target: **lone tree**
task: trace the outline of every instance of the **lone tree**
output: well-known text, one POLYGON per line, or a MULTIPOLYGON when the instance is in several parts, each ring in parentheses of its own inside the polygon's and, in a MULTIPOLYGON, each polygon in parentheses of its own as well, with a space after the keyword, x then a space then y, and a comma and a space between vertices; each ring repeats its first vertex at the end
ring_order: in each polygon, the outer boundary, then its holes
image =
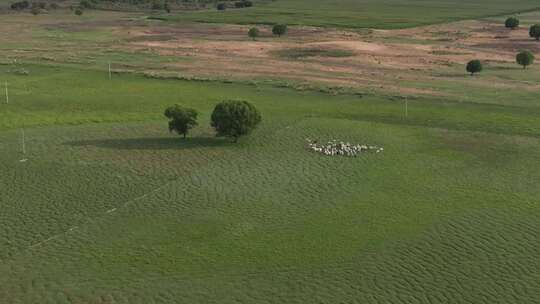
POLYGON ((246 101, 228 100, 216 105, 211 117, 211 126, 216 130, 217 136, 231 137, 235 143, 240 136, 249 134, 261 121, 261 116, 258 110, 253 105, 246 101))
POLYGON ((248 32, 248 36, 254 40, 259 36, 259 29, 255 27, 251 28, 248 32))
POLYGON ((169 120, 168 126, 170 133, 174 131, 186 138, 188 131, 197 125, 197 118, 198 112, 193 109, 183 107, 178 105, 173 106, 169 107, 165 110, 164 114, 169 120))
POLYGON ((277 24, 273 26, 272 31, 273 34, 278 36, 279 37, 280 37, 285 34, 286 34, 287 30, 287 25, 285 24, 277 24))
POLYGON ((526 67, 532 64, 533 64, 535 57, 530 51, 522 51, 516 55, 516 61, 518 64, 523 66, 523 69, 526 69, 526 67))
POLYGON ((540 24, 535 24, 530 27, 529 33, 530 37, 537 39, 535 40, 540 40, 540 24))
POLYGON ((505 27, 508 28, 512 29, 512 30, 517 28, 518 26, 519 28, 520 20, 515 17, 510 17, 506 19, 505 23, 505 27))
POLYGON ((483 70, 483 66, 481 62, 478 60, 472 60, 467 64, 466 69, 471 75, 472 76, 476 73, 478 73, 482 71, 483 70))
POLYGON ((83 15, 83 10, 79 8, 77 8, 74 13, 79 16, 83 15))

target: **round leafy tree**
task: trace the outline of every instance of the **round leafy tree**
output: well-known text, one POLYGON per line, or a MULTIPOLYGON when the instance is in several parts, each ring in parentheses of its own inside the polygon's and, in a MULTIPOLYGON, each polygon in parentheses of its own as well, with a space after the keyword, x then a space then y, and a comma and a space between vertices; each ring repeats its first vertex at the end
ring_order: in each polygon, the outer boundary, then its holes
POLYGON ((532 64, 533 64, 535 57, 530 51, 522 51, 516 55, 516 62, 520 65, 522 65, 524 69, 528 66, 532 64))
POLYGON ((515 17, 510 17, 506 19, 505 23, 505 27, 507 28, 514 29, 518 27, 519 27, 520 21, 515 17))
POLYGON ((248 36, 254 40, 259 36, 259 29, 255 27, 251 28, 248 32, 248 36))
POLYGON ((246 101, 228 100, 216 105, 211 117, 211 126, 216 130, 217 136, 231 137, 235 143, 240 136, 249 134, 261 121, 261 116, 258 110, 253 105, 246 101))
POLYGON ((217 10, 225 10, 226 8, 226 7, 225 3, 220 3, 218 4, 217 5, 217 10))
POLYGON ((83 15, 83 10, 79 8, 77 8, 74 13, 79 16, 83 15))
POLYGON ((530 27, 529 33, 530 37, 537 39, 535 40, 540 40, 540 24, 535 24, 530 27))
POLYGON ((279 36, 279 37, 285 34, 286 34, 287 30, 287 25, 285 24, 277 24, 273 26, 272 31, 273 34, 279 36))
POLYGON ((174 131, 186 138, 188 131, 197 125, 197 111, 193 109, 183 107, 178 105, 173 106, 169 107, 165 110, 164 114, 169 120, 168 126, 170 133, 174 131))
POLYGON ((478 60, 472 60, 467 64, 466 69, 472 75, 473 75, 482 71, 483 70, 483 66, 481 62, 478 60))

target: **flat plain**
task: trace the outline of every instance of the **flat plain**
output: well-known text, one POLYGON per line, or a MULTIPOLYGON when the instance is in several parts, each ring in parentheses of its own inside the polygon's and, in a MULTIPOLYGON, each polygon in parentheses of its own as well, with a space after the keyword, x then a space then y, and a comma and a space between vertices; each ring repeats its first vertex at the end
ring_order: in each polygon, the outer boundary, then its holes
MULTIPOLYGON (((5 35, 0 36, 0 84, 8 83, 9 103, 0 103, 0 302, 11 303, 540 303, 540 166, 540 68, 534 65, 524 70, 513 62, 517 49, 539 50, 539 43, 527 37, 527 26, 540 18, 538 11, 520 14, 524 27, 513 31, 502 28, 503 17, 485 17, 535 7, 532 1, 487 4, 481 0, 465 3, 459 10, 450 2, 422 1, 438 14, 405 14, 395 30, 357 29, 374 23, 357 11, 357 26, 336 28, 312 27, 333 24, 331 16, 320 16, 329 24, 313 23, 308 26, 291 26, 286 37, 272 38, 269 27, 259 25, 263 36, 252 42, 245 34, 251 25, 198 23, 149 20, 144 13, 89 11, 79 18, 66 9, 36 16, 20 13, 4 14, 0 22, 5 35), (214 105, 224 99, 250 100, 263 114, 263 122, 254 133, 235 144, 215 136, 208 122, 214 105), (384 147, 384 152, 363 154, 355 158, 321 156, 306 149, 306 138, 325 141, 334 139, 384 147), (168 132, 163 110, 175 102, 201 111, 200 124, 186 140, 168 132), (486 62, 485 72, 471 78, 462 66, 473 57, 486 62)), ((370 16, 382 19, 401 15, 399 4, 417 12, 419 3, 391 2, 369 2, 370 16)), ((308 14, 304 1, 276 1, 254 9, 282 22, 269 8, 295 5, 308 14)), ((214 12, 195 12, 190 18, 214 12)))

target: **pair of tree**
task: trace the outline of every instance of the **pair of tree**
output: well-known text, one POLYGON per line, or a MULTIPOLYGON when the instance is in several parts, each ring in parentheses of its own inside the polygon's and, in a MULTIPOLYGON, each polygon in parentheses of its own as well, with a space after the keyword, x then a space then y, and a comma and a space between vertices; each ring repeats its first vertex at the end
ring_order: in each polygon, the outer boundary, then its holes
MULTIPOLYGON (((230 137, 235 143, 240 136, 249 134, 261 121, 261 116, 258 110, 250 103, 246 101, 228 100, 216 105, 211 116, 211 125, 215 130, 217 136, 230 137)), ((193 109, 183 107, 178 105, 175 105, 166 109, 164 114, 169 120, 169 132, 176 132, 186 138, 188 131, 198 125, 197 120, 198 112, 193 109)))
MULTIPOLYGON (((523 66, 523 69, 532 64, 534 63, 535 57, 530 51, 520 51, 516 56, 516 61, 519 65, 523 66)), ((483 69, 483 65, 480 60, 472 60, 466 65, 466 70, 473 75, 482 71, 483 69)))
MULTIPOLYGON (((510 17, 506 19, 505 23, 505 27, 507 28, 514 29, 518 28, 520 24, 520 20, 518 18, 514 17, 510 17)), ((530 27, 529 32, 529 36, 536 39, 536 40, 540 40, 540 24, 535 24, 530 27)))
MULTIPOLYGON (((279 36, 279 37, 287 33, 287 25, 285 24, 277 24, 273 26, 272 31, 273 34, 279 36)), ((248 30, 248 37, 252 38, 254 40, 258 37, 259 37, 260 32, 258 28, 254 27, 248 30)))

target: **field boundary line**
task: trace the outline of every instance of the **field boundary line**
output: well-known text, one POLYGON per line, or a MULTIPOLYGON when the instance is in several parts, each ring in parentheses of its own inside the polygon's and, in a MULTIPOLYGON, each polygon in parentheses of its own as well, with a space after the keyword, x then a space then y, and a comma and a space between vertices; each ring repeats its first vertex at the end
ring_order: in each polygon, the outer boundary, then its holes
POLYGON ((88 225, 98 220, 103 218, 112 213, 120 209, 128 206, 135 202, 140 200, 152 194, 157 192, 162 189, 177 181, 179 179, 176 178, 139 196, 129 200, 118 206, 111 209, 106 210, 103 214, 90 218, 79 226, 72 226, 67 230, 60 233, 54 235, 46 239, 30 245, 26 247, 25 251, 31 250, 49 242, 60 237, 76 230, 80 228, 81 226, 88 225))

